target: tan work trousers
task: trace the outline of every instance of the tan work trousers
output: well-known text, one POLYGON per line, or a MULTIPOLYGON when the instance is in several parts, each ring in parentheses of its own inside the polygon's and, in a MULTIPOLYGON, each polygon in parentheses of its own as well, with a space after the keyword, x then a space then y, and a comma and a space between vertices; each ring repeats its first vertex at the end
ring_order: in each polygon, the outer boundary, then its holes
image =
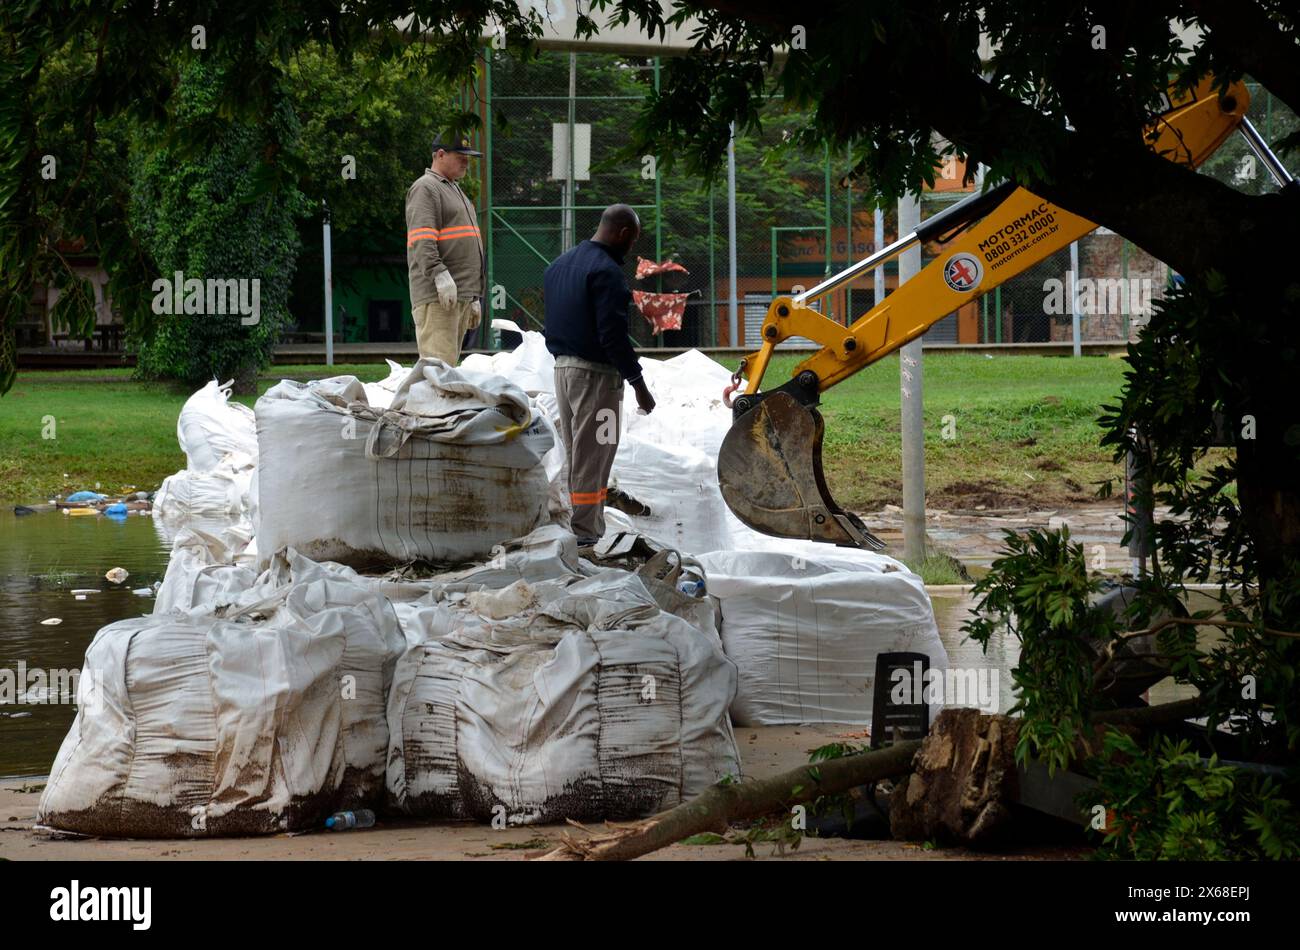
POLYGON ((436 299, 413 308, 413 318, 416 330, 418 351, 421 358, 437 357, 453 367, 459 363, 461 343, 468 331, 478 326, 478 320, 472 312, 473 300, 458 300, 450 307, 444 307, 436 299))
POLYGON ((581 543, 593 543, 603 536, 605 529, 604 508, 608 479, 617 450, 621 422, 622 378, 617 372, 598 371, 572 366, 557 365, 555 369, 555 393, 558 406, 561 438, 565 449, 565 466, 571 508, 570 529, 581 543))

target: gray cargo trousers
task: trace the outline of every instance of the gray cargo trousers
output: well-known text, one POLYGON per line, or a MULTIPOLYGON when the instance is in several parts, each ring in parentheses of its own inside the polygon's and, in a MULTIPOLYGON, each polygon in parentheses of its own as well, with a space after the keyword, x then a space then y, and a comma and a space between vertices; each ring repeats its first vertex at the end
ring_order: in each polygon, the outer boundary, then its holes
POLYGON ((569 527, 580 543, 595 543, 605 532, 604 505, 608 487, 607 483, 617 450, 621 423, 622 379, 617 370, 573 357, 561 356, 556 358, 555 389, 565 460, 563 477, 568 488, 571 511, 569 527))

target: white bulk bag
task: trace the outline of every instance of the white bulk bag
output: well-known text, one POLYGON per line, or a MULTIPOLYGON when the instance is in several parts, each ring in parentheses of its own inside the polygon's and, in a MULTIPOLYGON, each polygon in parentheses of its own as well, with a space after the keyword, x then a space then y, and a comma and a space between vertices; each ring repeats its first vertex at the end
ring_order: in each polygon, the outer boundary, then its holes
POLYGON ((230 383, 222 385, 212 380, 190 397, 183 406, 177 422, 177 435, 180 446, 187 456, 187 468, 194 472, 206 472, 215 469, 227 454, 236 453, 251 456, 257 453, 256 431, 253 411, 242 404, 230 401, 230 383))
POLYGON ((395 394, 390 410, 378 411, 368 405, 362 385, 353 377, 339 377, 308 384, 285 381, 270 389, 256 404, 259 449, 257 546, 264 565, 278 552, 290 546, 312 559, 337 561, 363 568, 417 560, 455 562, 489 555, 493 545, 528 533, 546 518, 547 480, 540 461, 553 442, 545 426, 531 417, 526 396, 506 380, 487 374, 464 373, 436 360, 420 360, 395 394))
POLYGON ((166 477, 154 497, 151 512, 156 516, 173 521, 240 517, 249 507, 250 484, 254 473, 254 460, 245 456, 231 455, 223 464, 206 471, 184 469, 166 477))
POLYGON ((389 705, 388 791, 391 805, 407 814, 443 818, 503 819, 510 825, 552 821, 630 818, 655 813, 694 796, 725 777, 740 775, 739 759, 727 711, 735 690, 735 671, 714 636, 661 609, 637 575, 609 569, 578 581, 518 581, 501 591, 481 590, 459 600, 422 607, 405 617, 410 647, 397 663, 389 705))
POLYGON ((402 366, 397 362, 385 359, 389 369, 389 375, 379 382, 362 384, 368 403, 372 408, 383 409, 388 408, 398 387, 410 375, 410 369, 402 366))
POLYGON ((175 538, 164 579, 156 594, 153 611, 155 615, 165 614, 177 609, 186 611, 199 606, 215 607, 233 602, 238 595, 256 583, 258 573, 246 563, 236 563, 236 558, 245 561, 241 554, 250 539, 238 524, 229 528, 220 536, 193 526, 183 527, 175 538))
POLYGON ((392 666, 402 642, 391 605, 355 586, 322 576, 285 586, 218 615, 205 609, 120 621, 101 629, 88 649, 79 682, 78 712, 54 763, 38 812, 38 822, 61 829, 104 836, 175 837, 273 833, 316 825, 337 808, 376 804, 382 789, 388 738, 384 710, 392 666))
POLYGON ((871 719, 876 657, 881 652, 916 652, 928 655, 931 670, 947 669, 947 655, 939 637, 931 603, 920 578, 905 570, 886 570, 898 564, 886 557, 853 551, 853 558, 761 552, 717 551, 697 556, 707 571, 709 593, 720 600, 722 645, 739 670, 739 693, 730 710, 735 723, 742 726, 811 723, 869 724, 871 719))
POLYGON ((644 506, 649 513, 627 515, 615 509, 606 508, 607 532, 612 525, 626 525, 682 552, 713 550, 728 534, 727 509, 719 490, 715 460, 687 444, 658 444, 641 439, 634 431, 625 433, 619 444, 610 484, 644 506))

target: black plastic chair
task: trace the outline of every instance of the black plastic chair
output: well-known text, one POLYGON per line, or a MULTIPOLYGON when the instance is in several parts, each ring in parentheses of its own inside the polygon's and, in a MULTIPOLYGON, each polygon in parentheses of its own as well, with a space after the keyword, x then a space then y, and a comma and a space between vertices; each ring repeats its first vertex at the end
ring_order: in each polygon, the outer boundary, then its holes
POLYGON ((929 708, 925 697, 930 661, 926 654, 911 652, 878 653, 874 683, 870 748, 876 749, 903 739, 922 739, 929 730, 929 708), (903 697, 909 702, 896 702, 894 695, 899 686, 903 686, 903 697), (896 677, 896 670, 907 674, 904 678, 896 677))

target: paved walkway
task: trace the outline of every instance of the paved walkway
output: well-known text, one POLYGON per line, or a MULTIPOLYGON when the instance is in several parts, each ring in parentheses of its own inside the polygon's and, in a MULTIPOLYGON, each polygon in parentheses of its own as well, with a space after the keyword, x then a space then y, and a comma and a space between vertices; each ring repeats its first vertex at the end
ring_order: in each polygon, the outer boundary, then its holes
MULTIPOLYGON (((44 833, 31 829, 45 779, 0 779, 0 860, 356 860, 517 860, 555 845, 565 826, 545 825, 496 830, 487 825, 470 822, 423 823, 412 821, 386 821, 374 829, 335 834, 325 832, 261 837, 176 840, 95 839, 44 833)), ((927 849, 910 842, 806 838, 797 850, 779 854, 771 844, 755 845, 755 857, 761 860, 992 860, 1081 859, 1087 857, 1088 848, 1051 846, 1015 847, 999 853, 979 853, 960 848, 927 849)), ((810 750, 834 741, 865 741, 861 727, 822 724, 793 726, 735 727, 736 739, 747 778, 764 778, 806 763, 810 750)), ((648 860, 746 860, 743 844, 687 845, 677 844, 648 856, 648 860)))

